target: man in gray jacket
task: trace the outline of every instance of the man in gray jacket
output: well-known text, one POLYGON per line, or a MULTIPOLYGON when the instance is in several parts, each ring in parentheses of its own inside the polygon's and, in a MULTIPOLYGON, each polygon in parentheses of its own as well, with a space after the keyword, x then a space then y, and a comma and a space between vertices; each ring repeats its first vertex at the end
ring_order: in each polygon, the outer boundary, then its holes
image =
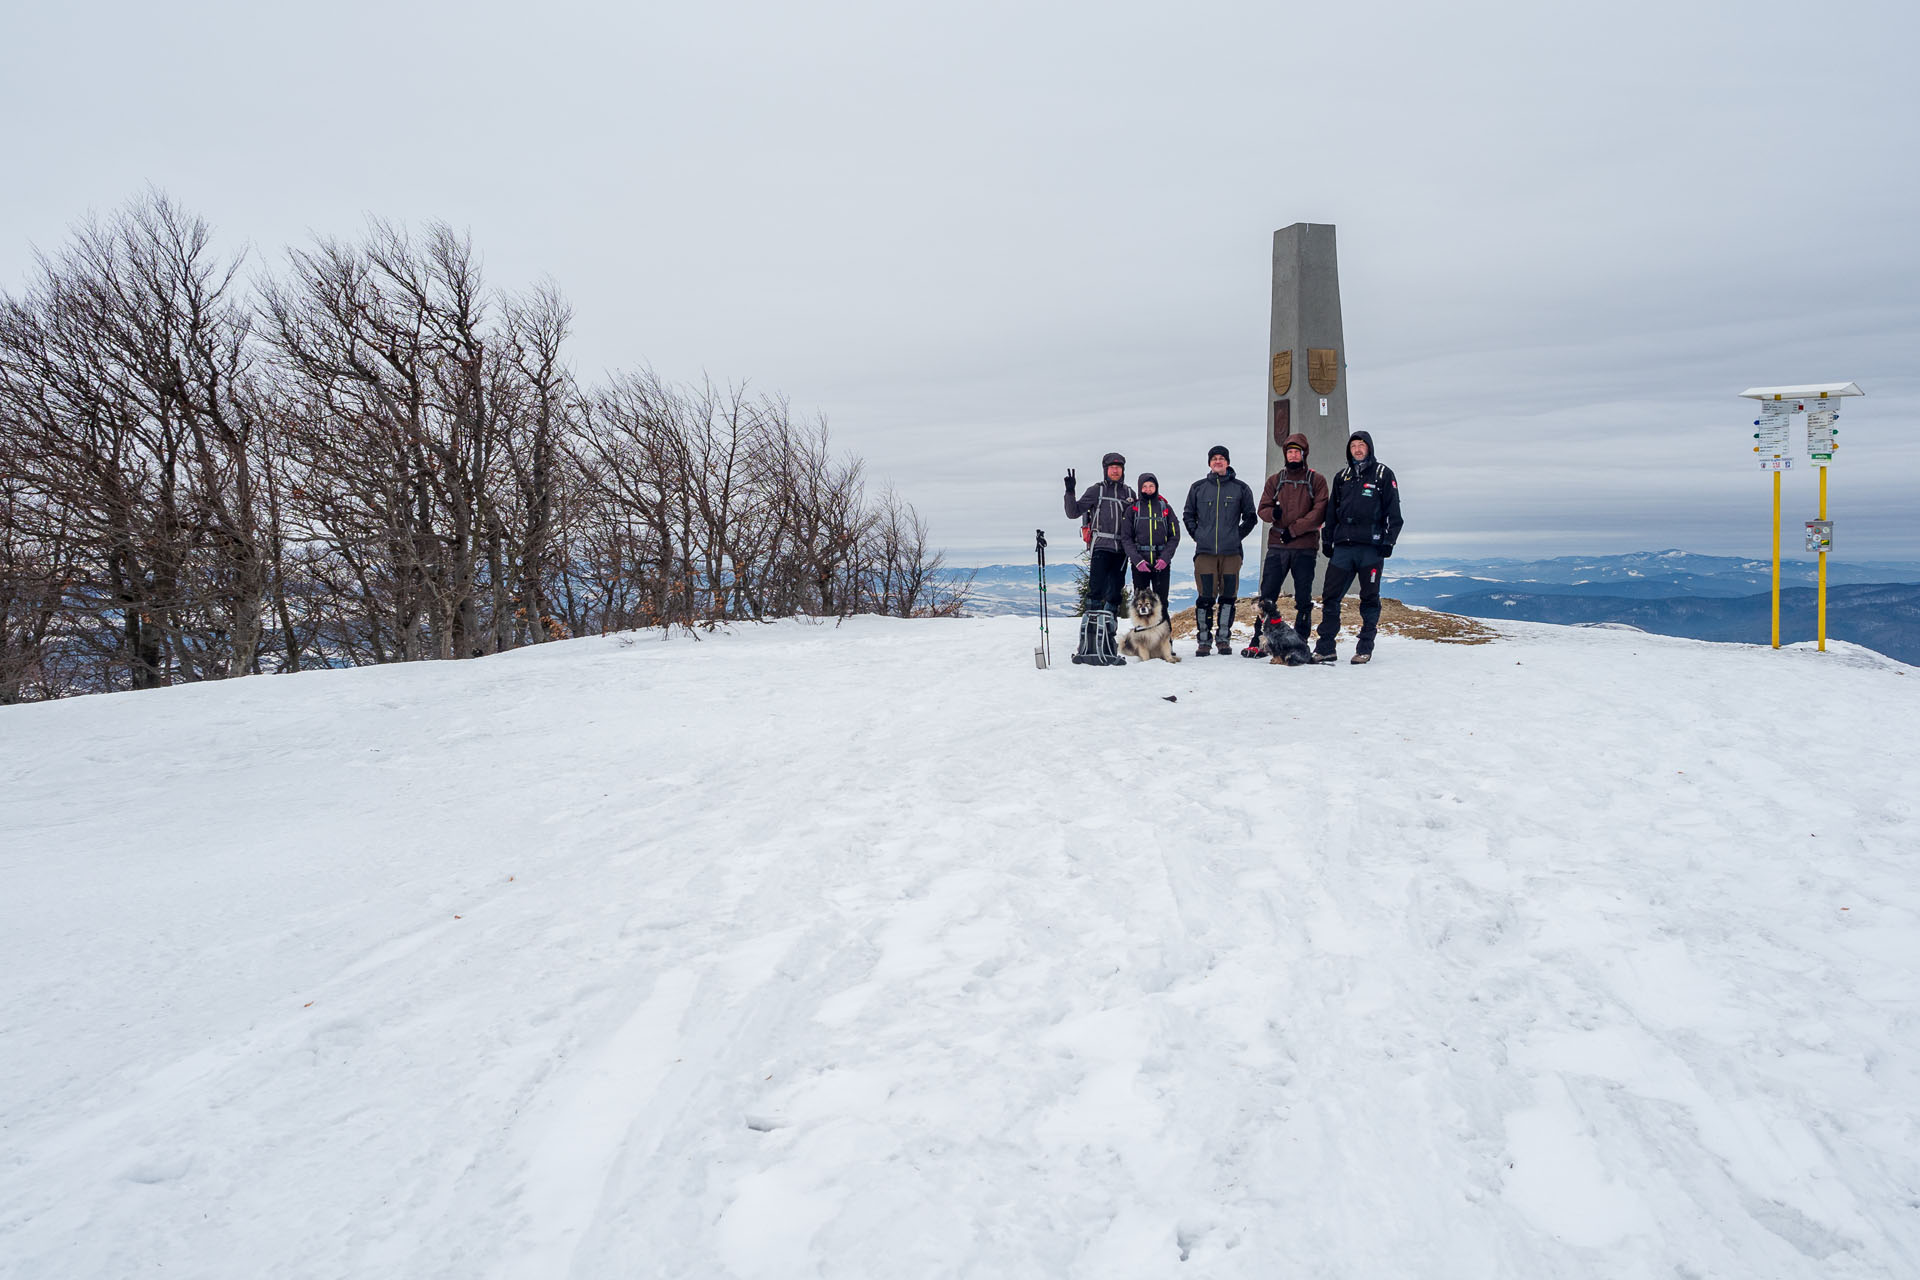
POLYGON ((1208 453, 1209 474, 1191 485, 1183 510, 1183 523, 1195 546, 1197 656, 1206 656, 1215 649, 1224 656, 1231 652, 1231 633, 1243 554, 1242 541, 1258 525, 1257 503, 1249 486, 1235 476, 1226 446, 1217 444, 1208 453), (1214 619, 1218 609, 1217 631, 1214 619))
POLYGON ((1125 666, 1125 659, 1115 652, 1116 618, 1125 582, 1126 558, 1124 528, 1136 496, 1124 480, 1126 459, 1120 454, 1112 451, 1103 457, 1104 479, 1076 497, 1076 473, 1070 470, 1064 478, 1064 507, 1067 518, 1085 518, 1090 535, 1088 608, 1083 616, 1080 648, 1071 661, 1078 664, 1125 666))

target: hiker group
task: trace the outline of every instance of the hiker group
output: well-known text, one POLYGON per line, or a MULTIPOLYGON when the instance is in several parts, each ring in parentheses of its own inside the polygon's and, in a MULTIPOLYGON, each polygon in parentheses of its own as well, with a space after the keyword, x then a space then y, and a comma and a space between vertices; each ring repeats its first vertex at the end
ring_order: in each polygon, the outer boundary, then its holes
MULTIPOLYGON (((1129 569, 1135 593, 1150 592, 1164 606, 1182 530, 1191 541, 1196 589, 1197 656, 1230 653, 1245 539, 1262 520, 1269 525, 1259 584, 1259 614, 1264 631, 1290 626, 1303 645, 1310 637, 1313 580, 1318 555, 1327 557, 1320 626, 1310 655, 1315 663, 1336 661, 1341 599, 1358 580, 1361 622, 1352 663, 1367 663, 1373 653, 1380 615, 1380 580, 1384 559, 1391 555, 1403 524, 1396 478, 1377 458, 1370 433, 1355 430, 1348 439, 1346 464, 1329 480, 1308 465, 1308 440, 1296 432, 1285 439, 1283 467, 1267 478, 1257 504, 1250 487, 1236 476, 1224 444, 1208 451, 1208 473, 1190 486, 1178 520, 1152 472, 1140 474, 1138 493, 1125 482, 1126 458, 1113 452, 1103 458, 1104 478, 1077 495, 1075 473, 1065 475, 1065 514, 1081 520, 1090 555, 1087 614, 1076 662, 1125 662, 1112 657, 1122 591, 1129 569), (1296 609, 1290 622, 1278 615, 1278 598, 1289 584, 1296 609)), ((1256 658, 1269 652, 1258 629, 1243 655, 1256 658)))

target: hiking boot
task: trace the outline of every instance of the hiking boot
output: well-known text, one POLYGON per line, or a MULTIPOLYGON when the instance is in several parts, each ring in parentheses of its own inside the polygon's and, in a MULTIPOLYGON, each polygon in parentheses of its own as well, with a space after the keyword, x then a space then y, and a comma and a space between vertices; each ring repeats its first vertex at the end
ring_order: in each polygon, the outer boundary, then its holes
POLYGON ((1371 654, 1367 652, 1360 652, 1353 655, 1350 661, 1350 665, 1362 665, 1370 662, 1371 654))
POLYGON ((1333 652, 1322 653, 1316 652, 1313 656, 1313 662, 1316 664, 1333 664, 1337 662, 1337 653, 1333 652))

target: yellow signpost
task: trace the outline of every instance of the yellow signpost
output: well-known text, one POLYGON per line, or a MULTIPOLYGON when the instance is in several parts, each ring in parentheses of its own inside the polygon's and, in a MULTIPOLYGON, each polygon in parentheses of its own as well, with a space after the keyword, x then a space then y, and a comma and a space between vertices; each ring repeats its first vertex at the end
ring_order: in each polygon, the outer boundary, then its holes
POLYGON ((1832 525, 1827 514, 1827 470, 1837 446, 1835 422, 1840 398, 1864 394, 1856 384, 1850 382, 1767 388, 1749 388, 1740 395, 1760 402, 1760 417, 1755 420, 1754 449, 1762 469, 1772 471, 1773 509, 1771 612, 1771 645, 1780 649, 1780 576, 1781 472, 1793 466, 1788 438, 1791 416, 1805 414, 1807 454, 1819 471, 1819 512, 1817 521, 1807 522, 1807 550, 1818 553, 1817 636, 1819 651, 1826 650, 1826 598, 1827 556, 1832 544, 1832 525))
POLYGON ((1771 588, 1771 647, 1777 650, 1780 646, 1780 580, 1781 470, 1775 469, 1772 475, 1773 498, 1771 588))
MULTIPOLYGON (((1826 648, 1826 596, 1827 574, 1827 546, 1820 546, 1818 550, 1817 625, 1818 650, 1824 652, 1826 648)), ((1827 467, 1821 464, 1818 468, 1819 487, 1818 520, 1824 525, 1827 520, 1827 467)))

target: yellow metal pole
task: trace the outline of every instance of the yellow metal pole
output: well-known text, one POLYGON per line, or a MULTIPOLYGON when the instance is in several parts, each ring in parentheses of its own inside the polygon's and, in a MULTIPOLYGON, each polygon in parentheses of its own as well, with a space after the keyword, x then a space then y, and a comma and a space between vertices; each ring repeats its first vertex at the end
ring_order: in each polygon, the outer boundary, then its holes
POLYGON ((1780 575, 1781 473, 1776 469, 1773 473, 1773 523, 1771 601, 1771 646, 1776 650, 1781 647, 1780 634, 1780 575))
MULTIPOLYGON (((1824 652, 1826 648, 1827 553, 1823 548, 1818 554, 1818 593, 1817 618, 1818 650, 1824 652)), ((1827 466, 1819 466, 1819 519, 1824 522, 1827 518, 1827 466)))

